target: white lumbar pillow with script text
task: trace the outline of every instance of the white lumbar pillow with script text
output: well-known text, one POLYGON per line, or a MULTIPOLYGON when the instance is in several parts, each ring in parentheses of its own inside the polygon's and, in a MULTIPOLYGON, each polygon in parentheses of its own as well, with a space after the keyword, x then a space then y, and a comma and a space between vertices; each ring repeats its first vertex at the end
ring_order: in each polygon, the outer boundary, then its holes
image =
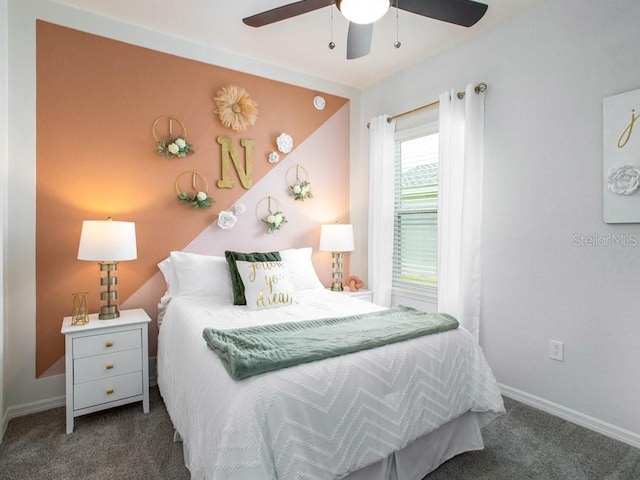
POLYGON ((245 289, 245 295, 248 309, 252 310, 265 309, 285 306, 296 302, 295 299, 294 289, 284 262, 280 261, 250 262, 246 261, 235 261, 245 289))

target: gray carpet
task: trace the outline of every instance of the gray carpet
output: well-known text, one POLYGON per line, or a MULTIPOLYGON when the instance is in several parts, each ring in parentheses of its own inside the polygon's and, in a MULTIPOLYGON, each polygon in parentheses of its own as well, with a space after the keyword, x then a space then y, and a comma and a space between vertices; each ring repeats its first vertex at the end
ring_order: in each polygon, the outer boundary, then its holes
MULTIPOLYGON (((25 480, 35 479, 132 480, 162 479, 175 480, 189 479, 189 471, 183 466, 182 443, 173 443, 173 430, 157 388, 151 388, 151 413, 145 416, 139 403, 76 418, 76 429, 72 435, 65 435, 65 409, 59 408, 15 419, 10 422, 3 442, 0 446, 0 479, 25 480)), ((640 450, 564 421, 506 398, 507 413, 484 427, 485 450, 457 456, 427 476, 424 480, 636 480, 640 479, 640 450)))
POLYGON ((497 418, 483 428, 484 451, 466 453, 455 457, 427 476, 425 480, 463 479, 488 480, 640 480, 640 450, 512 400, 505 397, 507 414, 497 418))

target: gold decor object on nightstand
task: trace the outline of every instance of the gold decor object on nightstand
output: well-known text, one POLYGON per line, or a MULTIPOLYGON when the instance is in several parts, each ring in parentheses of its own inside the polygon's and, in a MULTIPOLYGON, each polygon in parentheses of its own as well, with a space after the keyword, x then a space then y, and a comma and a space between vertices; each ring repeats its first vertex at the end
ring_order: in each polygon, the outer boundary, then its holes
POLYGON ((72 294, 73 300, 72 308, 71 325, 84 325, 89 322, 89 318, 87 300, 88 292, 78 292, 72 294))

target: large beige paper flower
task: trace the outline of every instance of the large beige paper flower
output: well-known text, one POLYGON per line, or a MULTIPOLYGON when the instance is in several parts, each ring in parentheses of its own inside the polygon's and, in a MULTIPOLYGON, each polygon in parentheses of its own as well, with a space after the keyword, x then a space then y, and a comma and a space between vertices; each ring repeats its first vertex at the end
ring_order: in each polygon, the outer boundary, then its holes
POLYGON ((236 131, 243 131, 255 124, 258 112, 258 105, 243 88, 233 85, 229 85, 218 90, 214 99, 216 106, 215 112, 219 117, 223 125, 236 131))

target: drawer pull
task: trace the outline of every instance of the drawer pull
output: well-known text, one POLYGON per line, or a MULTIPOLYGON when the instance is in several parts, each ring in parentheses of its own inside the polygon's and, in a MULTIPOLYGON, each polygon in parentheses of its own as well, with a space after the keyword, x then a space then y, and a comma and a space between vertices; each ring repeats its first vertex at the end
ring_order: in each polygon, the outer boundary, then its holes
POLYGON ((113 346, 113 342, 112 341, 108 341, 105 343, 105 347, 108 348, 112 347, 113 346))
POLYGON ((108 364, 104 367, 108 370, 110 370, 114 368, 114 364, 110 363, 111 364, 108 364))
POLYGON ((114 393, 114 389, 113 388, 109 388, 106 390, 106 394, 109 395, 113 394, 114 393))

